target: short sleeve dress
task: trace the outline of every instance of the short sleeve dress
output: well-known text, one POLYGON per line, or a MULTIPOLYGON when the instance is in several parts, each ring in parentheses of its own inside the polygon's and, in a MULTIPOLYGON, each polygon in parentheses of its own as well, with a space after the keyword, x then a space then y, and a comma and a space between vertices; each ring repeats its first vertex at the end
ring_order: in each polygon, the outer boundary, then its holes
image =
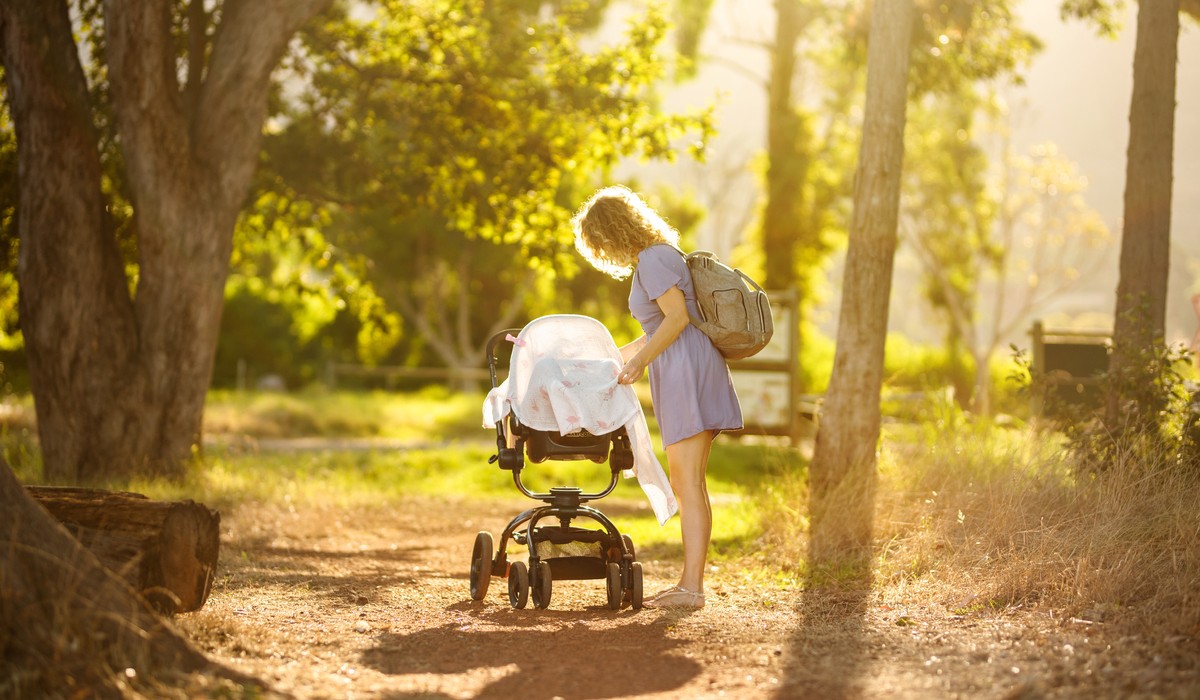
MULTIPOLYGON (((723 357, 705 334, 690 323, 675 341, 649 364, 649 378, 654 411, 664 445, 669 445, 704 431, 740 430, 743 426, 742 413, 729 370, 723 357)), ((655 300, 673 286, 682 290, 690 314, 699 315, 692 279, 680 252, 668 243, 649 246, 641 252, 633 275, 629 300, 630 311, 648 337, 653 335, 665 317, 655 300)))

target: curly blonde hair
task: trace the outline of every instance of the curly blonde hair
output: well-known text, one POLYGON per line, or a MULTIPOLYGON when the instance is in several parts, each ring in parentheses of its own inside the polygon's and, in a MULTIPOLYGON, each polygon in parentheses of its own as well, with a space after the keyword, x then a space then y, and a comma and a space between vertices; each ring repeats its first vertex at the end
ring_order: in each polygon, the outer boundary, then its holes
POLYGON ((679 234, 636 194, 625 186, 604 187, 590 197, 572 219, 576 249, 591 265, 601 272, 617 279, 625 279, 631 274, 641 251, 653 244, 664 243, 678 246, 679 234))

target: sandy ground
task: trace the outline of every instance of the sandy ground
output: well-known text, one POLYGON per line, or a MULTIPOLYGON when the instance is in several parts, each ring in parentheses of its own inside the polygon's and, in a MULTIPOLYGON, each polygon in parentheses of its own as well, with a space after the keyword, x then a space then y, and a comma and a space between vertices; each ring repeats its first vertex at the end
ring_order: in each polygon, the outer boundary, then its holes
MULTIPOLYGON (((1200 698, 1200 644, 1195 636, 1164 638, 1149 630, 1102 621, 1062 618, 1046 610, 985 610, 956 615, 954 603, 919 599, 897 601, 876 591, 804 591, 758 583, 738 566, 724 565, 708 577, 708 605, 701 611, 608 610, 602 581, 556 582, 550 610, 510 608, 503 579, 494 579, 485 601, 472 602, 467 585, 474 534, 483 528, 496 534, 529 500, 495 504, 413 498, 384 509, 306 508, 248 505, 223 515, 222 571, 204 610, 177 618, 178 625, 217 662, 259 678, 277 692, 301 698, 521 698, 529 700, 560 698, 1200 698)), ((644 559, 647 595, 674 582, 679 561, 644 559)))

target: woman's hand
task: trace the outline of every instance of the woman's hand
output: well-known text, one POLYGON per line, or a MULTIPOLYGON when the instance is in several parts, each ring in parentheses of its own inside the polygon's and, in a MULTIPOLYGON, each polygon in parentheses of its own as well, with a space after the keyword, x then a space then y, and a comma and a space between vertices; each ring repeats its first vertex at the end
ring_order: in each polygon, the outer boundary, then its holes
POLYGON ((673 286, 655 300, 665 315, 656 332, 647 339, 646 335, 621 349, 621 354, 626 363, 618 376, 618 384, 633 384, 642 377, 651 361, 656 357, 680 335, 689 323, 689 319, 684 296, 677 286, 673 286), (629 355, 628 351, 636 348, 636 352, 629 355))
POLYGON ((644 373, 646 368, 646 362, 640 361, 636 355, 628 361, 619 373, 617 380, 619 384, 632 384, 640 380, 644 373))

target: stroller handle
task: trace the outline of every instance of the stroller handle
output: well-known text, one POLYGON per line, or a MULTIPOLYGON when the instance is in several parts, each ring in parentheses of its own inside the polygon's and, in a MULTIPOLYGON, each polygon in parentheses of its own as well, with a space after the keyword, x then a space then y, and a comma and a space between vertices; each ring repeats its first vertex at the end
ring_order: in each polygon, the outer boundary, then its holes
POLYGON ((511 335, 515 336, 521 332, 522 328, 510 328, 495 333, 486 343, 485 351, 492 389, 498 386, 496 375, 496 371, 497 357, 495 351, 499 344, 504 341, 511 335))

